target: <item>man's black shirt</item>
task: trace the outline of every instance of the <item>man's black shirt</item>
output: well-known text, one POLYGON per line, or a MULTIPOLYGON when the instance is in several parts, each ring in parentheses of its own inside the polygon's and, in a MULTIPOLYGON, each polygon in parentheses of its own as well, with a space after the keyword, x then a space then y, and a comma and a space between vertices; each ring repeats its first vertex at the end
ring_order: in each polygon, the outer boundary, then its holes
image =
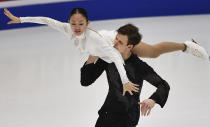
POLYGON ((162 107, 164 106, 167 100, 170 88, 167 82, 160 77, 150 66, 138 58, 136 55, 132 54, 126 61, 125 59, 125 65, 124 65, 128 78, 132 83, 140 85, 139 86, 139 93, 133 92, 135 94, 132 96, 127 92, 125 96, 122 96, 123 88, 123 86, 117 69, 114 63, 107 63, 101 59, 98 59, 98 60, 95 64, 93 63, 85 65, 81 68, 81 85, 84 86, 88 86, 92 84, 103 72, 105 69, 107 77, 109 86, 109 89, 108 94, 105 101, 103 105, 99 111, 99 115, 106 113, 117 114, 115 115, 122 116, 126 116, 130 121, 132 123, 135 125, 138 123, 140 112, 140 107, 138 103, 140 101, 139 99, 140 93, 142 88, 143 80, 145 80, 154 86, 158 89, 151 95, 150 99, 152 99, 162 107))

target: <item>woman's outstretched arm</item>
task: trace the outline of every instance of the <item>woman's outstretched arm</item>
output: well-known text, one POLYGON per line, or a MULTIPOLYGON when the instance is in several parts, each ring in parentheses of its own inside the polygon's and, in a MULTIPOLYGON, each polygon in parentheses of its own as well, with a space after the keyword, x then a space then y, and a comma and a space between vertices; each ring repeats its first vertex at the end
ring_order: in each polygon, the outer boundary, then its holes
POLYGON ((23 23, 28 22, 26 23, 31 23, 44 24, 49 26, 61 32, 67 33, 65 32, 70 32, 70 28, 68 27, 70 27, 68 23, 64 23, 51 18, 45 17, 17 17, 12 14, 9 10, 5 8, 4 10, 4 14, 12 21, 9 21, 7 24, 23 23))

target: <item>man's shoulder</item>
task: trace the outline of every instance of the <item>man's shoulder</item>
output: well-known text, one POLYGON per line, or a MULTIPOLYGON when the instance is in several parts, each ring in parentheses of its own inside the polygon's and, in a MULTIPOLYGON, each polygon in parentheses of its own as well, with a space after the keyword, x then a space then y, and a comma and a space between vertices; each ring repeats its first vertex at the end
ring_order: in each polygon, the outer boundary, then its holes
POLYGON ((111 63, 108 63, 102 59, 100 57, 95 63, 95 64, 104 65, 109 65, 111 63))
POLYGON ((132 53, 131 55, 131 59, 134 61, 138 62, 139 63, 147 63, 145 62, 141 59, 141 58, 136 55, 137 54, 132 53))
POLYGON ((140 58, 135 54, 132 54, 131 58, 132 56, 132 62, 134 63, 139 67, 143 69, 153 68, 148 64, 148 63, 140 58))

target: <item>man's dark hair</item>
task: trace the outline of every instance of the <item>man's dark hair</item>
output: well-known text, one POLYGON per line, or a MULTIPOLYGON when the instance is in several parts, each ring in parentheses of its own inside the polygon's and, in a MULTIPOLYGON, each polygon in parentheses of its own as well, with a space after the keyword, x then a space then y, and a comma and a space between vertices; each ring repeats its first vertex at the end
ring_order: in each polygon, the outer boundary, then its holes
POLYGON ((121 27, 117 30, 118 34, 126 35, 128 38, 128 44, 126 45, 132 45, 134 46, 140 42, 142 38, 142 36, 139 32, 138 28, 135 26, 131 24, 127 24, 121 27))

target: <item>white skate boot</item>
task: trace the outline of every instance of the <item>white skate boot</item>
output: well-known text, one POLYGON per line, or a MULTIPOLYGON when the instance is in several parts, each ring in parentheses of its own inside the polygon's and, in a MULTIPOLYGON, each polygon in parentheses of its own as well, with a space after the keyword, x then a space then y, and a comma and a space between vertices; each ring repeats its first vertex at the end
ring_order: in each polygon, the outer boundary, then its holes
POLYGON ((186 50, 183 52, 188 53, 189 53, 204 60, 210 60, 210 57, 206 50, 195 41, 192 39, 192 41, 187 41, 183 43, 186 45, 186 50))

